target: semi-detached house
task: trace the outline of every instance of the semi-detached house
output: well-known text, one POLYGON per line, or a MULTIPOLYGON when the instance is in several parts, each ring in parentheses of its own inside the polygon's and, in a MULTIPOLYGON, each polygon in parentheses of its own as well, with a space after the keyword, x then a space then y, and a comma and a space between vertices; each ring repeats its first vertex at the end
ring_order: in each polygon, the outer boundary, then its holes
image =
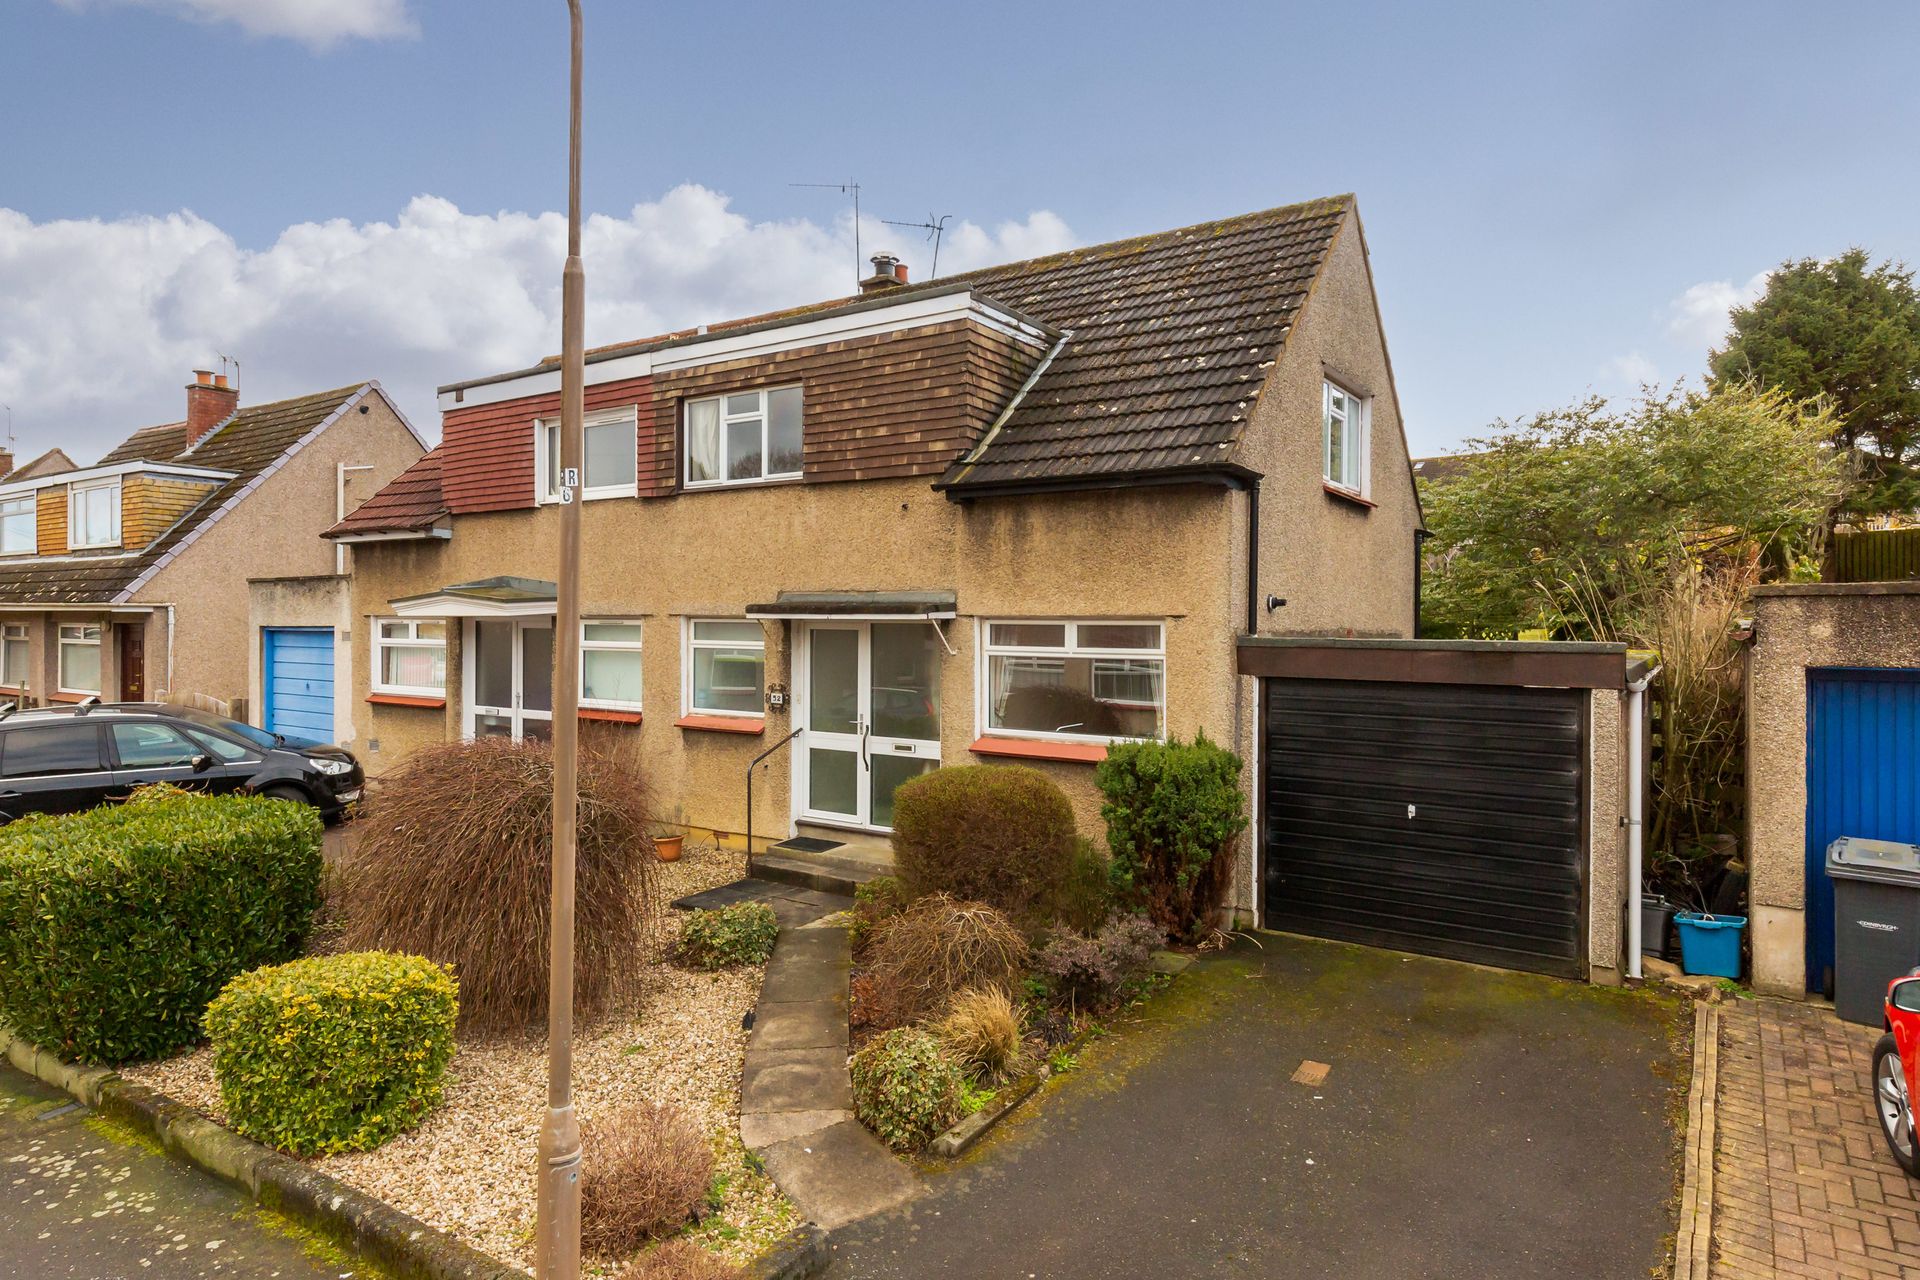
MULTIPOLYGON (((917 284, 884 255, 856 297, 595 350, 587 361, 581 715, 628 739, 669 819, 735 840, 748 830, 748 764, 765 753, 752 787, 754 844, 800 835, 850 843, 885 835, 899 783, 942 764, 1017 761, 1043 768, 1068 791, 1085 833, 1103 832, 1092 770, 1115 739, 1207 735, 1248 759, 1249 806, 1263 808, 1263 682, 1241 672, 1251 637, 1411 637, 1416 624, 1419 511, 1359 216, 1352 197, 1335 197, 917 284)), ((352 613, 367 650, 355 667, 355 742, 376 775, 422 743, 484 736, 543 737, 551 729, 559 361, 443 387, 441 444, 329 534, 356 547, 352 613)), ((1565 876, 1549 885, 1552 968, 1582 966, 1584 849, 1567 846, 1565 876)), ((1243 914, 1261 910, 1263 841, 1248 841, 1233 895, 1243 914)))

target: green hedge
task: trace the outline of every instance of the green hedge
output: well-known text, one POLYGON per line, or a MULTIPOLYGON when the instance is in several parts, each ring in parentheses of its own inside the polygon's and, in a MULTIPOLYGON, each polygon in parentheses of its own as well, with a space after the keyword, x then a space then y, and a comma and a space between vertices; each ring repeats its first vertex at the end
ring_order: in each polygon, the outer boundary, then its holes
POLYGON ((245 973, 231 981, 207 1009, 205 1022, 224 1104, 235 1130, 298 1156, 370 1149, 415 1126, 440 1102, 444 1072, 453 1052, 458 988, 450 969, 419 957, 382 952, 359 952, 309 958, 245 973))
POLYGON ((1237 755, 1199 735, 1192 741, 1114 743, 1096 769, 1096 782, 1104 797, 1101 812, 1107 824, 1114 885, 1121 904, 1145 910, 1163 930, 1181 940, 1197 940, 1212 924, 1232 874, 1232 845, 1248 822, 1240 779, 1242 764, 1237 755))
POLYGON ((968 765, 939 768, 911 779, 896 789, 892 845, 899 876, 910 897, 945 892, 956 898, 987 903, 1029 927, 1053 918, 1071 877, 1077 836, 1071 804, 1062 789, 1041 771, 1027 766, 968 765))
POLYGON ((27 1039, 70 1060, 107 1064, 165 1056, 200 1041, 206 1005, 235 974, 300 954, 320 897, 322 823, 310 806, 258 797, 176 794, 72 815, 26 817, 0 828, 0 1017, 27 1039))

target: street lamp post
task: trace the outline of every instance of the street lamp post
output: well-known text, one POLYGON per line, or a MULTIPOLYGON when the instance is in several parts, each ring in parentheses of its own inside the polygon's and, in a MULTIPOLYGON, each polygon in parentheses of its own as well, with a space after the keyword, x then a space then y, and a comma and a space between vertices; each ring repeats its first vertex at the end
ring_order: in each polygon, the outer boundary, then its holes
POLYGON ((580 615, 579 580, 582 543, 579 494, 583 453, 584 319, 584 270, 581 258, 581 166, 583 33, 580 0, 570 0, 571 48, 568 253, 563 274, 560 530, 553 721, 554 787, 549 965, 548 1112, 540 1137, 536 1229, 536 1273, 540 1280, 575 1280, 579 1276, 581 1143, 571 1095, 571 1041, 573 1018, 574 936, 580 615))

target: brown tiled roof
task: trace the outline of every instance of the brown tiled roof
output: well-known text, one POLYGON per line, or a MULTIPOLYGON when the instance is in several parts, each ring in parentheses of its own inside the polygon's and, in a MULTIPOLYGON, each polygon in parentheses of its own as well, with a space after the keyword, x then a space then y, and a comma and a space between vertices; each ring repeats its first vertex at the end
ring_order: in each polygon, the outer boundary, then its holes
POLYGON ((143 428, 135 432, 99 460, 97 465, 106 466, 132 461, 169 461, 185 447, 186 422, 182 421, 143 428))
POLYGON ((988 297, 1072 335, 998 432, 991 434, 972 460, 955 463, 938 485, 956 491, 1040 484, 1069 484, 1227 468, 1252 404, 1353 202, 1345 195, 946 278, 944 284, 966 281, 988 297))
POLYGON ((4 478, 8 482, 41 477, 75 469, 75 463, 63 450, 56 447, 45 452, 8 473, 4 478))
POLYGON ((350 534, 409 532, 428 528, 449 512, 442 492, 440 447, 436 446, 380 489, 362 505, 321 536, 332 537, 350 534))
POLYGON ((1434 455, 1413 460, 1412 469, 1416 480, 1430 486, 1445 484, 1459 478, 1479 462, 1484 455, 1478 454, 1434 455))
POLYGON ((365 383, 241 410, 192 449, 183 450, 183 424, 144 428, 103 458, 101 465, 135 461, 168 462, 233 472, 234 476, 212 489, 208 496, 147 547, 128 551, 74 552, 56 557, 25 557, 0 563, 0 604, 122 603, 142 575, 198 536, 226 505, 238 498, 298 442, 371 385, 365 383), (176 432, 177 442, 167 451, 168 432, 176 432))

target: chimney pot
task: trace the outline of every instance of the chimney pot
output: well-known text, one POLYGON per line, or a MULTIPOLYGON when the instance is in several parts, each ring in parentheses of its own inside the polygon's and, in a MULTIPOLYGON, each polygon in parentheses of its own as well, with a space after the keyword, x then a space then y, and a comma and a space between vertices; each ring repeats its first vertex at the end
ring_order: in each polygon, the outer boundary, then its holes
POLYGON ((228 388, 228 376, 225 374, 215 374, 213 385, 218 388, 228 388))
POLYGON ((872 256, 870 260, 874 269, 873 274, 860 282, 861 294, 873 294, 900 287, 906 282, 906 268, 895 255, 888 253, 879 253, 872 256))
POLYGON ((899 283, 904 284, 908 283, 908 266, 903 262, 895 263, 894 272, 899 283))
POLYGON ((217 378, 210 370, 195 370, 195 381, 187 385, 186 445, 189 449, 235 413, 238 402, 238 389, 229 386, 225 374, 217 378))

